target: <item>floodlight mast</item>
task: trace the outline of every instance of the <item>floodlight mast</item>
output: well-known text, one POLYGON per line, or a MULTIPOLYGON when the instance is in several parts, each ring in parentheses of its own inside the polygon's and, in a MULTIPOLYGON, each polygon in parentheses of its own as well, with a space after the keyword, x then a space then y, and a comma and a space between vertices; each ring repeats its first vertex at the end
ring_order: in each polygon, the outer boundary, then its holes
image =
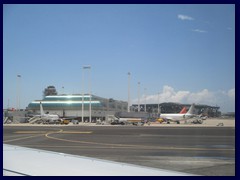
POLYGON ((88 91, 90 92, 88 92, 90 100, 88 101, 90 101, 89 106, 89 120, 90 124, 92 120, 91 109, 91 95, 92 97, 91 92, 91 67, 90 65, 86 65, 84 66, 83 67, 83 76, 82 74, 83 78, 83 83, 82 88, 83 86, 82 102, 82 120, 84 123, 84 70, 87 69, 89 70, 88 79, 89 77, 88 84, 88 91))
POLYGON ((128 112, 130 112, 130 76, 131 76, 130 72, 128 72, 128 112))

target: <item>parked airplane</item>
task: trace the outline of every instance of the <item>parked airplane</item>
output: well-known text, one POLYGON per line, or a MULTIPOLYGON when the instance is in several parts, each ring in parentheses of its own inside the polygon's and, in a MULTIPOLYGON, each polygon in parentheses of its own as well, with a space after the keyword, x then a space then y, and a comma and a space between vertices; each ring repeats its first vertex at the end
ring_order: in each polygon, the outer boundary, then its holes
POLYGON ((40 104, 40 118, 44 121, 50 123, 60 123, 62 120, 58 115, 54 114, 45 114, 43 108, 41 101, 40 104))
MULTIPOLYGON (((180 110, 179 114, 183 114, 187 113, 187 108, 185 107, 183 107, 181 111, 180 110)), ((165 120, 162 118, 157 118, 156 121, 160 123, 163 123, 165 120)))
POLYGON ((42 102, 40 102, 40 115, 33 115, 33 116, 30 120, 29 118, 29 123, 33 123, 37 121, 39 122, 40 121, 43 123, 48 123, 53 124, 53 123, 55 124, 60 123, 64 120, 62 119, 57 115, 55 114, 45 114, 43 109, 42 102))
POLYGON ((180 124, 180 121, 185 121, 192 118, 197 117, 197 116, 198 115, 194 114, 194 110, 195 104, 192 104, 188 111, 186 113, 182 114, 179 113, 175 114, 160 114, 160 118, 161 118, 167 122, 168 123, 170 123, 170 121, 173 122, 177 122, 175 123, 180 124))

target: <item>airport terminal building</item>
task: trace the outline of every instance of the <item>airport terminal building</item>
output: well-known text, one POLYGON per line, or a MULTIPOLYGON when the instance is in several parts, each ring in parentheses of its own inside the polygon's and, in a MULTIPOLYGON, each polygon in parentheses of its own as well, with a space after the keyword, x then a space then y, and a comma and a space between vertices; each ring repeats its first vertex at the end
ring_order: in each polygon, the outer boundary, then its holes
MULTIPOLYGON (((165 103, 156 104, 158 103, 152 104, 146 104, 146 108, 146 112, 153 114, 157 114, 159 110, 160 113, 179 113, 183 107, 190 108, 191 104, 183 104, 171 102, 163 102, 165 103)), ((219 117, 221 116, 221 112, 219 111, 220 107, 218 106, 212 106, 199 104, 195 104, 195 113, 197 114, 201 114, 205 115, 209 117, 219 117)), ((138 104, 133 104, 131 108, 133 112, 134 111, 138 111, 138 104)), ((140 104, 140 112, 141 112, 145 111, 145 104, 140 104)))
MULTIPOLYGON (((64 94, 58 95, 50 95, 46 96, 41 100, 36 100, 32 102, 28 105, 27 110, 29 114, 40 114, 40 102, 42 103, 43 107, 45 113, 53 114, 57 114, 61 117, 72 117, 77 120, 82 121, 82 114, 84 118, 84 121, 88 121, 90 116, 90 104, 91 106, 91 112, 92 122, 96 122, 97 119, 106 120, 113 119, 116 114, 127 112, 127 102, 113 99, 114 98, 105 98, 93 95, 85 94, 84 95, 78 94, 70 94, 72 95, 64 94)), ((184 106, 188 108, 192 105, 190 104, 168 103, 162 103, 160 104, 146 104, 146 112, 149 113, 149 117, 158 117, 158 107, 161 113, 179 113, 184 106)), ((206 105, 196 105, 196 114, 203 114, 209 117, 217 117, 221 115, 219 111, 219 107, 215 107, 206 105)), ((131 107, 131 112, 135 112, 134 117, 138 114, 138 105, 134 103, 131 107)), ((140 112, 145 112, 145 104, 140 104, 140 112)))
POLYGON ((41 101, 44 111, 44 113, 55 114, 59 115, 61 117, 74 117, 80 121, 82 121, 82 111, 83 113, 84 121, 88 121, 90 114, 90 105, 91 107, 91 112, 92 122, 94 122, 98 119, 105 120, 110 117, 113 117, 116 112, 123 111, 127 111, 127 102, 123 101, 116 100, 112 98, 103 98, 98 96, 86 94, 83 95, 79 94, 74 94, 70 95, 64 94, 59 95, 52 95, 46 96, 41 100, 36 100, 28 104, 27 111, 31 114, 40 114, 40 103, 41 101))

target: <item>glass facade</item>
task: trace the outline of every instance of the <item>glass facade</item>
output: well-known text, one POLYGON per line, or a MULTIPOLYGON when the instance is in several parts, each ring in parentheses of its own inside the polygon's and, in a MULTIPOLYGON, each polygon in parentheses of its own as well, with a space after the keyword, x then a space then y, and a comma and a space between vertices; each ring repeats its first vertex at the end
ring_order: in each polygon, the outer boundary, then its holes
POLYGON ((47 96, 45 97, 41 100, 36 100, 32 102, 28 105, 28 109, 31 110, 39 110, 40 106, 40 101, 42 104, 44 109, 58 110, 62 109, 71 110, 77 110, 81 109, 82 105, 83 103, 85 107, 89 107, 91 102, 91 104, 92 110, 109 111, 126 111, 127 109, 127 102, 115 100, 111 98, 109 99, 96 96, 92 95, 90 99, 90 95, 84 95, 84 97, 81 95, 54 95, 52 96, 47 96))

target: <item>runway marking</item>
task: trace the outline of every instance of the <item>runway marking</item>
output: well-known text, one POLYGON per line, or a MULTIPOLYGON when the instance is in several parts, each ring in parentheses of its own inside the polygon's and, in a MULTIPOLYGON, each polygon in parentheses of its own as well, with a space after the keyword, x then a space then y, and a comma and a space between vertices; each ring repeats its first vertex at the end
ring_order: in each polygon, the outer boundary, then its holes
POLYGON ((26 139, 32 138, 40 136, 43 136, 44 134, 48 134, 61 133, 59 132, 66 134, 72 134, 70 133, 74 134, 72 133, 79 134, 89 134, 93 132, 91 131, 63 131, 62 129, 59 131, 17 131, 13 133, 18 134, 38 134, 36 135, 35 135, 24 137, 17 138, 3 141, 3 143, 16 141, 26 139))
MULTIPOLYGON (((13 133, 18 134, 39 134, 52 133, 56 133, 56 131, 17 131, 13 133)), ((61 133, 66 134, 89 134, 93 132, 91 131, 61 131, 61 133)))
MULTIPOLYGON (((42 136, 48 131, 17 131, 13 133, 18 134, 38 134, 36 135, 35 135, 24 137, 17 138, 3 141, 3 143, 16 141, 26 139, 32 138, 40 136, 42 136)), ((57 131, 50 131, 52 133, 57 131)))
POLYGON ((63 131, 60 133, 67 134, 90 134, 93 132, 91 131, 63 131))
POLYGON ((17 134, 44 134, 47 132, 45 131, 17 131, 13 133, 17 134))
POLYGON ((122 144, 104 143, 94 142, 86 141, 72 140, 60 138, 58 138, 50 136, 52 134, 58 133, 62 133, 64 131, 62 130, 61 130, 57 132, 50 132, 45 134, 45 137, 48 137, 46 138, 62 141, 75 143, 79 143, 88 144, 96 145, 111 146, 107 148, 136 148, 149 149, 166 150, 188 150, 193 151, 191 150, 197 151, 195 150, 202 151, 235 151, 235 149, 230 149, 210 148, 203 148, 179 147, 165 147, 153 146, 135 145, 122 144))
POLYGON ((16 141, 24 139, 32 138, 40 136, 43 136, 43 134, 38 135, 40 134, 38 134, 36 135, 30 136, 19 138, 8 140, 3 141, 3 143, 9 142, 16 141))

